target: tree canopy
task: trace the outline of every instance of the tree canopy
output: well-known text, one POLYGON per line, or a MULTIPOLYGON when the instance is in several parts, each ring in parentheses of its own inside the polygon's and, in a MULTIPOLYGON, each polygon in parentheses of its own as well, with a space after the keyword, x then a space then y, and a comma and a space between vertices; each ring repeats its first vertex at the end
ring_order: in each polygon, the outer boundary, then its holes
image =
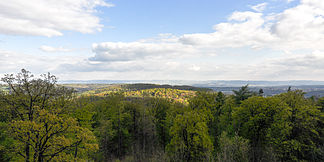
POLYGON ((29 72, 23 69, 19 74, 7 74, 1 79, 6 85, 8 91, 0 91, 0 161, 223 161, 227 162, 266 161, 324 161, 324 98, 305 98, 305 93, 299 90, 290 90, 284 93, 273 96, 264 96, 261 88, 258 94, 251 91, 247 85, 243 86, 231 95, 220 92, 183 90, 166 88, 161 87, 150 89, 151 85, 147 85, 137 90, 133 89, 136 85, 126 90, 119 89, 103 90, 91 90, 83 95, 75 94, 74 90, 57 84, 57 78, 49 73, 36 77, 29 72))

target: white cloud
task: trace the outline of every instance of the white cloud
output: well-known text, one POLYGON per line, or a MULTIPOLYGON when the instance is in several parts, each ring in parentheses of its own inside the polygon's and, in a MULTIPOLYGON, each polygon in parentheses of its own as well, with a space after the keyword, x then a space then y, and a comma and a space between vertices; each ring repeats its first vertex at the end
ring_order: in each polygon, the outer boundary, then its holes
POLYGON ((201 69, 200 66, 195 65, 191 65, 193 66, 189 67, 189 70, 198 71, 201 69))
POLYGON ((288 2, 286 3, 290 3, 296 0, 285 0, 288 2))
POLYGON ((219 48, 230 47, 232 48, 246 46, 250 46, 254 48, 262 47, 276 40, 276 37, 270 33, 270 26, 265 25, 265 21, 262 13, 248 12, 234 12, 228 19, 229 22, 223 23, 218 24, 214 26, 215 32, 211 33, 195 34, 186 34, 180 37, 180 41, 185 44, 188 44, 200 46, 209 46, 215 48, 219 48))
POLYGON ((39 48, 39 49, 44 52, 69 52, 73 50, 62 47, 52 47, 50 46, 44 45, 39 48))
MULTIPOLYGON (((203 33, 185 34, 181 36, 175 36, 171 34, 161 34, 158 38, 144 39, 132 42, 106 42, 93 44, 93 48, 94 56, 80 63, 74 70, 78 71, 84 67, 90 72, 93 71, 107 72, 109 73, 118 72, 117 77, 122 78, 137 72, 136 79, 140 79, 149 74, 150 79, 164 79, 168 78, 179 79, 252 79, 267 79, 274 80, 297 79, 309 79, 311 78, 320 79, 324 73, 316 69, 323 68, 321 64, 324 60, 323 53, 306 53, 302 55, 294 55, 294 51, 304 50, 309 51, 319 51, 324 50, 324 21, 323 17, 324 7, 324 1, 314 0, 316 1, 304 0, 300 4, 293 8, 287 9, 280 13, 265 15, 259 12, 235 12, 229 17, 227 22, 221 23, 214 26, 215 32, 209 33, 203 33), (232 49, 246 48, 247 47, 253 49, 266 49, 272 51, 282 51, 281 54, 292 53, 269 59, 259 59, 258 63, 243 63, 239 64, 223 63, 215 63, 211 60, 197 61, 201 58, 208 57, 212 59, 217 59, 222 50, 227 48, 232 49)), ((266 4, 254 6, 254 8, 260 11, 266 4)), ((233 57, 227 57, 227 59, 233 59, 233 57)), ((66 66, 74 67, 71 64, 66 66)))
POLYGON ((59 72, 54 69, 56 69, 61 65, 59 64, 64 64, 68 63, 75 64, 81 61, 83 59, 70 56, 63 56, 65 57, 60 56, 38 55, 34 55, 27 53, 19 53, 11 51, 5 50, 0 49, 0 74, 7 73, 15 73, 19 71, 24 68, 34 73, 41 74, 39 73, 54 72, 59 72))
POLYGON ((294 48, 323 49, 324 37, 324 1, 318 0, 311 0, 313 1, 306 0, 302 0, 300 5, 290 9, 288 9, 283 12, 279 14, 277 22, 272 26, 272 30, 273 34, 279 37, 281 41, 281 49, 283 45, 284 46, 294 49, 294 48))
POLYGON ((226 64, 216 64, 204 62, 188 63, 183 61, 159 60, 146 60, 124 61, 91 63, 91 61, 84 60, 76 64, 65 64, 62 68, 67 72, 62 74, 65 75, 71 79, 77 75, 79 79, 108 79, 112 80, 116 79, 155 80, 165 80, 169 79, 178 80, 323 80, 324 72, 320 69, 324 69, 324 52, 315 52, 296 55, 282 56, 270 59, 265 59, 257 63, 235 64, 228 63, 226 64))
POLYGON ((141 40, 137 42, 124 43, 120 42, 114 43, 116 42, 106 42, 97 44, 93 44, 93 51, 96 55, 88 60, 95 61, 101 61, 105 62, 116 61, 126 61, 142 59, 162 59, 180 57, 183 55, 187 56, 193 53, 197 50, 193 48, 189 45, 185 45, 178 43, 160 43, 148 42, 141 40))
POLYGON ((267 48, 278 50, 301 50, 305 49, 316 50, 320 50, 324 49, 324 1, 320 0, 302 0, 300 4, 295 7, 287 9, 280 13, 265 15, 263 13, 253 12, 235 12, 229 17, 228 22, 221 23, 214 26, 215 32, 211 33, 205 33, 185 34, 179 39, 185 44, 189 44, 198 46, 211 46, 215 48, 220 48, 229 47, 233 48, 238 47, 249 47, 254 49, 267 48))
MULTIPOLYGON (((62 61, 61 58, 51 58, 52 62, 60 64, 59 66, 50 65, 43 65, 39 60, 35 65, 43 66, 47 69, 54 69, 65 79, 138 79, 142 80, 149 79, 173 79, 200 80, 215 79, 270 80, 293 80, 298 79, 311 80, 324 80, 323 64, 324 60, 324 1, 318 0, 302 0, 300 4, 296 6, 285 10, 279 13, 269 14, 248 11, 244 12, 235 12, 231 14, 226 22, 220 23, 214 26, 214 32, 208 33, 194 33, 177 36, 170 34, 162 34, 155 38, 143 39, 131 42, 108 42, 94 43, 92 47, 93 56, 80 60, 73 60, 74 58, 67 58, 62 61), (226 49, 232 49, 234 52, 227 55, 226 49), (69 59, 75 62, 68 62, 69 59)), ((4 62, 0 63, 6 64, 1 68, 11 67, 9 63, 14 61, 4 62)), ((61 51, 53 47, 46 51, 61 51)), ((29 65, 28 61, 22 64, 29 65)))
POLYGON ((261 12, 265 10, 268 4, 269 3, 264 2, 266 3, 262 3, 252 6, 251 5, 251 9, 255 10, 253 11, 261 12))
POLYGON ((11 0, 9 1, 0 1, 0 34, 19 35, 26 35, 49 36, 47 37, 56 36, 61 36, 63 31, 75 31, 83 33, 91 33, 96 31, 100 31, 103 26, 100 24, 99 19, 95 14, 96 12, 95 8, 98 6, 111 7, 113 5, 102 0, 30 0, 26 1, 22 0, 11 0))

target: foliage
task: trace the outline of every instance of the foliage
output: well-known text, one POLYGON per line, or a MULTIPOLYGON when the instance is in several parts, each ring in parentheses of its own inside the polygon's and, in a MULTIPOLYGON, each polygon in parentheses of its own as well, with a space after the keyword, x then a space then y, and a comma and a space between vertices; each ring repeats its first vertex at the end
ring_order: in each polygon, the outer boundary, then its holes
POLYGON ((320 135, 323 128, 319 125, 324 122, 322 117, 321 119, 321 112, 319 108, 310 100, 305 98, 304 95, 305 93, 299 90, 294 91, 289 91, 286 93, 281 94, 277 96, 280 100, 286 103, 290 108, 290 112, 288 117, 287 122, 290 128, 285 137, 281 143, 281 147, 278 148, 278 152, 279 151, 283 160, 301 160, 320 161, 324 159, 324 156, 319 148, 323 146, 323 139, 320 135))
MULTIPOLYGON (((285 122, 289 116, 290 113, 289 108, 286 104, 282 103, 278 98, 265 98, 255 96, 243 101, 239 108, 233 114, 235 126, 240 135, 250 140, 251 145, 252 149, 252 157, 253 161, 257 161, 264 160, 265 154, 264 150, 268 147, 272 140, 273 141, 280 140, 285 137, 291 128, 287 122, 285 122), (276 134, 276 137, 272 136, 276 134)), ((280 142, 275 144, 280 144, 280 142)))
POLYGON ((34 77, 30 72, 23 70, 16 75, 8 74, 1 80, 7 85, 1 85, 0 98, 0 161, 324 161, 324 99, 315 97, 309 98, 304 98, 304 92, 297 90, 293 90, 271 97, 264 97, 262 88, 258 94, 250 91, 247 85, 242 87, 232 95, 226 95, 220 92, 212 92, 208 91, 198 92, 190 86, 177 86, 142 84, 130 85, 76 85, 77 89, 84 95, 76 95, 74 90, 56 84, 56 77, 48 73, 38 78, 34 77))
POLYGON ((164 99, 160 99, 159 98, 155 99, 152 99, 151 105, 152 103, 152 109, 151 107, 150 112, 154 118, 153 121, 155 125, 156 131, 160 145, 163 147, 163 151, 164 150, 170 139, 169 132, 170 121, 169 123, 167 120, 167 116, 172 104, 168 100, 164 99))
POLYGON ((170 99, 173 101, 187 104, 189 99, 193 96, 195 95, 195 91, 189 90, 183 90, 168 88, 154 88, 150 89, 132 90, 127 90, 119 89, 117 92, 114 88, 113 90, 109 89, 104 89, 85 92, 82 94, 87 96, 91 95, 100 96, 105 96, 118 92, 124 92, 125 97, 136 98, 150 97, 155 98, 163 98, 170 99))
POLYGON ((238 91, 234 90, 233 91, 234 95, 235 93, 234 97, 236 101, 236 104, 240 104, 241 102, 242 101, 243 101, 254 95, 256 95, 249 89, 248 85, 244 85, 246 86, 242 86, 238 91))
MULTIPOLYGON (((48 161, 52 160, 57 159, 59 154, 63 154, 66 155, 71 154, 73 158, 77 158, 86 157, 85 155, 98 149, 98 145, 96 143, 96 139, 92 132, 86 128, 78 127, 76 120, 70 117, 65 117, 59 116, 60 112, 51 113, 48 110, 35 108, 35 113, 33 121, 25 120, 27 121, 19 120, 15 120, 10 123, 10 132, 13 137, 18 140, 18 146, 16 151, 23 156, 25 156, 21 154, 26 143, 30 146, 30 153, 34 156, 32 156, 31 160, 36 161, 48 161)), ((64 160, 68 161, 70 159, 61 159, 64 157, 60 157, 60 160, 64 160)))
POLYGON ((89 130, 78 126, 78 124, 74 119, 69 117, 68 113, 71 105, 70 102, 73 98, 73 90, 68 89, 56 85, 57 80, 55 76, 48 74, 41 75, 41 78, 36 78, 26 70, 22 69, 22 71, 15 76, 12 74, 7 74, 1 80, 6 83, 10 88, 8 93, 0 95, 0 102, 2 102, 1 111, 7 116, 5 121, 9 124, 10 130, 10 134, 18 145, 16 150, 13 152, 18 156, 24 157, 25 161, 36 160, 40 161, 45 160, 55 159, 65 154, 70 154, 70 157, 77 158, 84 156, 80 153, 83 147, 88 147, 85 149, 96 150, 96 144, 95 144, 89 148, 87 143, 95 141, 95 138, 89 130), (76 148, 74 152, 70 150, 72 147, 76 148), (72 131, 74 131, 74 135, 70 135, 72 131))
POLYGON ((0 122, 0 161, 14 161, 23 160, 16 156, 15 157, 14 151, 17 146, 17 143, 8 132, 8 123, 2 122, 0 122))
POLYGON ((130 139, 131 137, 129 133, 130 121, 131 120, 129 112, 126 112, 124 106, 123 98, 122 94, 118 93, 110 96, 103 100, 101 104, 102 106, 98 107, 97 113, 96 115, 97 119, 96 119, 99 123, 100 121, 97 131, 100 141, 102 151, 106 160, 111 159, 115 157, 119 158, 125 155, 127 151, 130 147, 129 148, 130 139))
POLYGON ((218 129, 218 133, 220 132, 224 132, 224 131, 231 135, 234 135, 233 118, 233 113, 236 109, 236 105, 235 100, 233 96, 228 96, 230 97, 226 97, 224 103, 221 108, 221 113, 219 117, 218 129))
POLYGON ((200 115, 197 111, 190 111, 185 113, 182 115, 177 115, 171 128, 170 133, 172 137, 167 149, 169 153, 175 160, 186 161, 208 161, 211 157, 211 153, 213 149, 211 139, 208 133, 208 129, 206 121, 204 117, 200 115))
POLYGON ((197 92, 196 95, 189 100, 189 106, 190 108, 199 112, 200 116, 203 116, 206 120, 206 121, 208 128, 209 133, 214 147, 217 147, 217 138, 220 134, 220 128, 221 130, 220 123, 220 117, 222 113, 222 108, 225 102, 225 95, 221 92, 216 93, 206 92, 197 92))
POLYGON ((249 160, 249 154, 250 148, 249 141, 237 135, 236 135, 233 137, 229 137, 227 133, 225 132, 224 132, 220 135, 219 142, 219 150, 220 150, 217 156, 217 161, 222 162, 248 162, 249 160))

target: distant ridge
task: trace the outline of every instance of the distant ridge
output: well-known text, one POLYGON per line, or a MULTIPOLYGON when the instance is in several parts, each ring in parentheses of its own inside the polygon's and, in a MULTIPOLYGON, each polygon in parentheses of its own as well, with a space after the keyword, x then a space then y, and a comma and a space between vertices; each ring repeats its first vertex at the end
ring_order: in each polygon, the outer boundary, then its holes
POLYGON ((183 85, 188 85, 198 87, 239 87, 248 84, 251 86, 293 86, 314 85, 324 85, 324 81, 302 80, 279 81, 260 81, 238 80, 209 80, 205 81, 189 80, 62 80, 58 82, 60 83, 58 84, 134 84, 139 83, 156 84, 183 85))

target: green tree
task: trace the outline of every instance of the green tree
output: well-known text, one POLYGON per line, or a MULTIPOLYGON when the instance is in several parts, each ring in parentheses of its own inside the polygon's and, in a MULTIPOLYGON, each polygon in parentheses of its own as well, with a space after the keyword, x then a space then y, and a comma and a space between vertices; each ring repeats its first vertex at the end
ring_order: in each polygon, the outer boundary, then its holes
POLYGON ((235 132, 233 126, 233 112, 235 111, 236 105, 235 100, 233 96, 230 96, 226 97, 224 104, 221 108, 221 113, 219 117, 219 124, 218 122, 219 127, 218 132, 226 132, 230 135, 234 135, 235 132))
POLYGON ((170 131, 170 135, 172 138, 170 142, 167 147, 168 152, 174 160, 179 161, 206 161, 211 160, 211 155, 213 148, 211 139, 208 133, 208 129, 207 124, 205 118, 195 111, 189 111, 181 115, 177 115, 174 121, 170 131))
POLYGON ((17 153, 24 157, 25 157, 22 149, 27 142, 30 147, 31 159, 34 161, 50 161, 55 159, 60 161, 64 160, 65 161, 74 160, 87 159, 87 154, 95 151, 98 149, 98 145, 96 143, 96 139, 92 132, 86 128, 79 127, 75 119, 68 117, 60 116, 60 111, 55 112, 50 112, 46 109, 42 109, 34 108, 34 121, 26 120, 15 120, 10 123, 10 132, 13 137, 19 141, 17 149, 17 153))
MULTIPOLYGON (((57 127, 57 123, 50 123, 56 118, 60 118, 60 120, 69 119, 67 113, 71 105, 70 102, 73 97, 73 90, 57 85, 57 78, 49 73, 41 75, 41 78, 36 78, 28 71, 22 69, 21 72, 14 76, 13 74, 7 74, 1 80, 9 86, 9 92, 0 96, 0 102, 2 102, 1 111, 7 115, 7 121, 10 123, 11 129, 14 138, 20 145, 21 150, 14 153, 21 156, 27 161, 39 159, 44 159, 43 155, 48 155, 51 160, 60 156, 73 146, 76 149, 85 143, 84 139, 77 143, 71 143, 71 145, 60 145, 60 140, 55 140, 58 135, 67 136, 71 133, 66 129, 61 130, 57 133, 51 135, 51 130, 45 131, 38 126, 46 125, 49 128, 57 127), (54 115, 54 117, 47 120, 44 118, 40 118, 40 114, 54 115), (48 133, 36 131, 35 127, 48 133), (62 150, 60 151, 49 151, 49 149, 54 150, 62 150), (51 141, 51 145, 48 145, 48 141, 51 141), (60 116, 56 116, 59 111, 60 116), (55 149, 51 147, 55 145, 55 149)), ((77 136, 72 137, 77 139, 77 136)))
POLYGON ((204 115, 206 118, 206 122, 208 127, 209 133, 212 139, 213 143, 214 146, 217 147, 217 138, 220 134, 220 117, 222 113, 222 106, 224 105, 226 97, 225 96, 222 92, 212 93, 214 92, 196 92, 196 96, 192 97, 189 101, 189 107, 194 110, 199 111, 199 115, 204 115))
POLYGON ((260 88, 258 94, 259 96, 263 96, 264 94, 264 92, 262 88, 260 88))
POLYGON ((252 96, 253 96, 253 92, 251 91, 250 90, 248 86, 248 84, 246 85, 241 87, 238 91, 234 90, 233 91, 236 102, 236 104, 240 104, 242 100, 243 101, 247 99, 252 96))
POLYGON ((294 91, 289 91, 276 96, 278 98, 283 102, 285 102, 290 108, 289 116, 287 120, 290 128, 291 128, 285 137, 280 143, 283 145, 277 149, 280 153, 282 159, 286 161, 292 160, 297 161, 299 160, 320 161, 324 159, 324 157, 320 149, 323 148, 323 138, 321 135, 323 130, 323 126, 321 126, 323 122, 323 118, 321 116, 320 108, 314 104, 311 100, 305 98, 304 95, 305 93, 300 90, 296 90, 294 91))
POLYGON ((319 106, 321 112, 324 113, 324 97, 320 97, 322 98, 319 98, 316 104, 318 106, 319 106))
POLYGON ((121 159, 129 150, 131 145, 130 144, 131 136, 129 132, 131 125, 131 116, 129 112, 125 111, 125 106, 124 97, 122 93, 112 93, 103 100, 97 105, 97 111, 95 115, 96 120, 99 122, 99 126, 97 128, 96 132, 99 137, 100 141, 100 149, 104 156, 105 160, 111 160, 115 158, 121 159))
POLYGON ((167 114, 169 110, 171 107, 171 103, 169 100, 165 99, 157 98, 158 99, 153 99, 151 100, 152 108, 150 109, 150 113, 152 114, 154 118, 153 121, 155 125, 156 130, 160 145, 163 147, 163 151, 164 150, 170 139, 169 134, 169 124, 167 120, 167 114))
POLYGON ((91 101, 91 97, 80 96, 80 97, 73 99, 73 101, 72 105, 70 109, 70 113, 78 122, 80 126, 87 128, 90 130, 93 130, 93 126, 95 122, 93 118, 94 118, 95 110, 95 106, 94 102, 91 101))
MULTIPOLYGON (((274 160, 268 158, 266 150, 270 147, 272 142, 276 140, 279 141, 286 136, 290 129, 289 125, 286 121, 290 114, 289 107, 278 98, 267 98, 259 97, 255 96, 243 101, 240 106, 240 107, 236 109, 233 115, 235 127, 238 132, 241 136, 250 140, 252 154, 251 155, 252 160, 255 161, 274 160), (279 133, 274 137, 268 135, 274 132, 279 133)), ((279 145, 279 143, 274 143, 279 145)))
POLYGON ((219 146, 220 150, 217 156, 217 161, 222 162, 248 162, 249 160, 249 154, 250 148, 249 141, 237 135, 236 135, 233 137, 229 137, 227 133, 225 132, 223 132, 220 137, 219 140, 219 146))
POLYGON ((17 161, 22 160, 21 158, 16 156, 14 152, 15 152, 15 148, 17 148, 17 142, 13 139, 12 135, 8 132, 9 128, 8 123, 2 122, 0 122, 0 161, 17 161))

